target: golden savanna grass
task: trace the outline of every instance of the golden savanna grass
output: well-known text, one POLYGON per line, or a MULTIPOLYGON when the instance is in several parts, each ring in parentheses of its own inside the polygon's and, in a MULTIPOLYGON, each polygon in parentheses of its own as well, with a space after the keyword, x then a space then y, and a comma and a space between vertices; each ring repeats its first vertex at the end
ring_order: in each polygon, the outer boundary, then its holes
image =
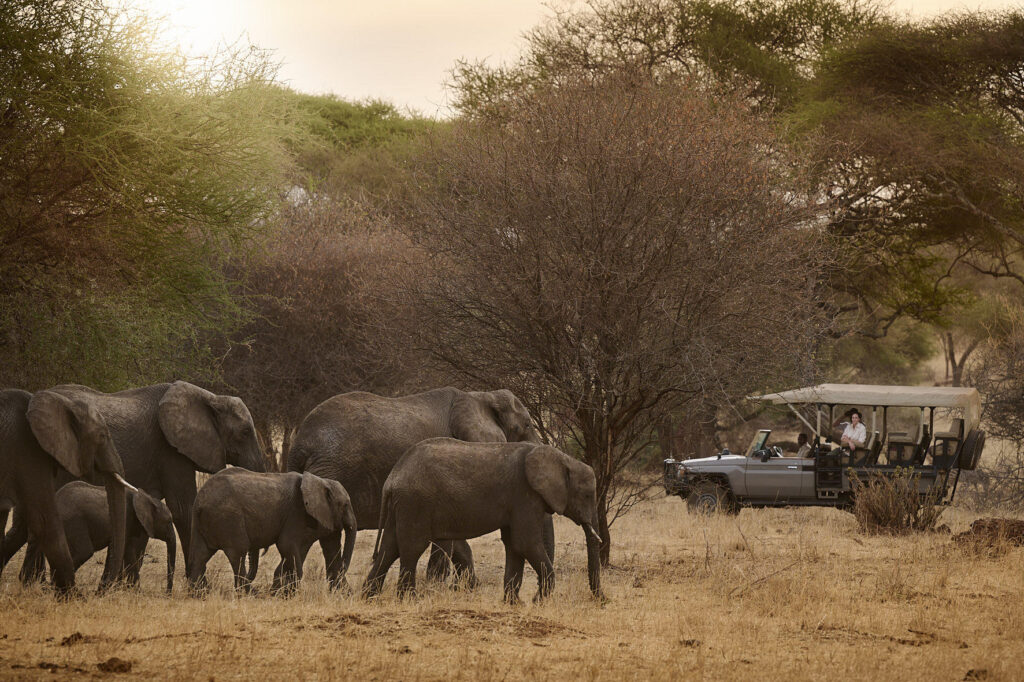
MULTIPOLYGON (((181 573, 172 599, 161 594, 163 545, 151 544, 141 590, 60 603, 38 588, 24 589, 16 582, 20 555, 0 580, 0 676, 29 679, 61 674, 83 677, 106 675, 96 665, 113 657, 132 662, 130 676, 191 679, 270 678, 400 680, 560 678, 566 679, 681 678, 782 680, 866 678, 913 680, 1022 679, 1024 671, 1024 549, 979 550, 953 543, 948 535, 869 536, 858 533, 853 515, 828 509, 744 510, 739 516, 702 519, 687 515, 678 498, 659 498, 637 507, 614 526, 613 568, 603 574, 608 603, 598 604, 587 593, 583 533, 564 519, 556 520, 558 581, 553 598, 540 605, 528 601, 537 584, 531 572, 523 589, 524 605, 513 607, 501 603, 502 547, 496 533, 472 541, 482 585, 471 593, 421 583, 419 597, 401 603, 394 595, 394 570, 382 598, 373 602, 326 592, 320 551, 314 547, 307 562, 305 582, 295 599, 232 596, 227 561, 219 554, 209 564, 215 592, 203 601, 184 597, 181 573)), ((357 587, 367 570, 375 534, 367 531, 359 536, 350 582, 357 587)), ((78 572, 80 584, 91 593, 103 564, 99 555, 78 572)), ((976 515, 953 508, 943 518, 956 532, 965 529, 976 515)), ((259 583, 264 588, 277 561, 272 549, 261 563, 259 583)))

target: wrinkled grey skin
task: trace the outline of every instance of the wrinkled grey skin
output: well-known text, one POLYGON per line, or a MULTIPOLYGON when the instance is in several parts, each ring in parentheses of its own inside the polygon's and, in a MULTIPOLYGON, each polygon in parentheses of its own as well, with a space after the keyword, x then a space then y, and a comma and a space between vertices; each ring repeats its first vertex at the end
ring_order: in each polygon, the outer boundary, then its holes
MULTIPOLYGON (((466 392, 450 386, 404 397, 390 398, 364 392, 351 392, 331 397, 312 410, 298 429, 288 459, 288 470, 309 473, 341 482, 351 496, 359 529, 378 528, 382 487, 395 464, 410 447, 427 438, 447 437, 476 442, 539 442, 528 409, 509 391, 466 392)), ((460 541, 433 548, 428 573, 432 577, 444 577, 449 567, 445 554, 452 557, 457 572, 463 574, 470 585, 475 583, 472 568, 472 555, 468 544, 460 541)), ((549 517, 546 541, 553 558, 554 536, 549 517)), ((338 548, 324 547, 326 557, 329 551, 336 556, 338 548)))
POLYGON ((518 602, 525 560, 538 574, 538 590, 535 600, 545 598, 554 586, 554 570, 544 542, 545 517, 552 513, 563 514, 581 526, 586 537, 590 586, 595 596, 600 596, 599 542, 596 532, 596 481, 593 469, 550 446, 527 443, 471 443, 440 437, 419 443, 407 452, 395 466, 384 485, 381 518, 373 564, 364 584, 364 596, 372 597, 380 593, 387 571, 396 559, 400 559, 399 595, 415 590, 415 565, 431 540, 470 539, 499 529, 506 552, 504 588, 506 602, 518 602))
MULTIPOLYGON (((56 504, 75 570, 79 568, 97 552, 107 547, 112 541, 106 490, 82 481, 72 481, 56 491, 56 504)), ((168 594, 172 593, 176 551, 176 537, 170 511, 165 504, 142 491, 136 492, 128 491, 125 551, 134 553, 133 549, 147 542, 151 536, 167 543, 166 588, 168 594)), ((27 552, 33 562, 40 553, 40 543, 30 534, 27 552)), ((126 566, 128 581, 132 580, 132 567, 136 576, 139 568, 126 566)))
MULTIPOLYGON (((214 394, 190 383, 179 381, 106 394, 81 385, 66 385, 51 389, 90 405, 105 419, 124 466, 125 478, 133 485, 157 499, 165 500, 172 515, 186 561, 189 554, 192 506, 196 496, 196 471, 212 473, 221 470, 228 464, 258 471, 265 471, 265 464, 249 411, 239 398, 214 394)), ((4 561, 15 553, 27 539, 27 531, 16 523, 5 539, 3 550, 4 561)), ((125 565, 133 568, 129 579, 137 582, 139 565, 145 548, 143 544, 124 556, 125 565)), ((23 579, 37 578, 44 568, 38 564, 23 569, 23 579)))
MULTIPOLYGON (((102 484, 107 492, 105 503, 111 538, 100 591, 109 587, 121 576, 124 556, 126 491, 114 474, 124 476, 124 468, 104 418, 89 402, 63 394, 58 388, 32 394, 18 390, 0 390, 0 529, 5 527, 9 511, 17 505, 20 527, 38 539, 39 554, 51 563, 54 587, 60 595, 66 595, 74 590, 75 568, 58 512, 55 494, 55 475, 62 470, 73 476, 84 477, 102 484)), ((1 549, 0 572, 24 541, 12 548, 5 540, 1 549)))
POLYGON ((210 558, 219 550, 224 551, 235 573, 235 589, 250 589, 259 563, 250 561, 249 573, 244 575, 244 555, 257 556, 259 550, 276 544, 282 559, 274 575, 273 590, 293 591, 302 576, 302 566, 312 543, 332 536, 339 545, 342 529, 346 535, 344 549, 335 567, 341 573, 327 575, 331 584, 342 584, 350 561, 356 535, 356 519, 348 494, 338 482, 321 478, 312 474, 282 473, 255 473, 237 469, 227 469, 210 478, 199 492, 193 512, 193 551, 187 566, 187 578, 194 594, 206 588, 205 567, 210 558))

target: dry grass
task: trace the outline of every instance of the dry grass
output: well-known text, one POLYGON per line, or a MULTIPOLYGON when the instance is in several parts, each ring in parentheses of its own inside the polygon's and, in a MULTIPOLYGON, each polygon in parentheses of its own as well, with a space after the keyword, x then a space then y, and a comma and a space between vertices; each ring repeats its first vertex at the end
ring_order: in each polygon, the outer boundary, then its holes
MULTIPOLYGON (((896 537, 860 535, 852 514, 824 509, 744 510, 739 516, 702 519, 688 516, 679 500, 660 498, 638 506, 615 526, 614 568, 603 574, 609 601, 601 607, 587 595, 582 532, 560 518, 557 524, 559 581, 553 598, 541 605, 504 606, 499 596, 504 555, 495 534, 473 541, 482 586, 472 594, 427 586, 417 599, 399 603, 394 596, 393 574, 381 600, 369 604, 352 595, 329 594, 324 590, 322 560, 315 548, 307 564, 307 580, 296 599, 231 596, 227 563, 220 554, 210 562, 215 593, 204 602, 183 598, 180 584, 172 600, 160 595, 162 548, 152 544, 152 563, 143 567, 144 590, 59 604, 38 589, 24 590, 16 583, 17 565, 7 569, 0 585, 0 676, 32 679, 63 673, 82 677, 104 675, 97 665, 114 657, 131 663, 131 676, 200 679, 279 677, 428 680, 551 677, 578 679, 687 678, 782 680, 880 677, 906 680, 1019 679, 1024 655, 1024 549, 1014 548, 998 555, 971 551, 935 534, 896 537)), ((357 544, 352 583, 362 580, 372 549, 373 533, 363 533, 357 544)), ((103 568, 100 556, 79 571, 80 582, 91 589, 103 568)), ((952 508, 944 519, 957 531, 965 529, 974 517, 952 508)), ((266 586, 276 561, 272 550, 262 564, 259 583, 266 586)), ((536 586, 531 573, 522 595, 528 598, 536 586)))

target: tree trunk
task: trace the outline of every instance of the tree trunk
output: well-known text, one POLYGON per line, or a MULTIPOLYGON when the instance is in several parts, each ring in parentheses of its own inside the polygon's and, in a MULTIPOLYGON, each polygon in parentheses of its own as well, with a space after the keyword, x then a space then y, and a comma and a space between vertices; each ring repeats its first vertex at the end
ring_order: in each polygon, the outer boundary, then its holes
POLYGON ((610 564, 610 534, 608 518, 607 488, 601 493, 598 502, 597 520, 598 522, 598 533, 601 539, 600 554, 600 562, 602 567, 607 568, 610 564))
POLYGON ((674 421, 671 415, 666 415, 659 424, 658 429, 658 438, 662 459, 675 459, 675 428, 674 421))
POLYGON ((971 341, 958 359, 956 354, 955 343, 952 333, 947 332, 943 342, 946 349, 946 357, 947 367, 952 371, 952 380, 951 385, 954 387, 959 387, 963 385, 963 381, 967 360, 981 343, 976 339, 971 341))
POLYGON ((287 464, 293 437, 295 430, 290 424, 282 424, 282 443, 280 457, 281 466, 280 471, 287 471, 287 464))

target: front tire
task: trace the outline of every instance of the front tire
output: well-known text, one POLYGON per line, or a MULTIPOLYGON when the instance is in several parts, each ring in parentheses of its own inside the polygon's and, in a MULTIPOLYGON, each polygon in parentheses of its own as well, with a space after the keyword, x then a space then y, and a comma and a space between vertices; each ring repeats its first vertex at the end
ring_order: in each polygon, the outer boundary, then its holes
POLYGON ((738 514, 739 508, 727 489, 716 483, 707 482, 695 486, 686 500, 688 512, 692 514, 704 516, 720 513, 725 513, 733 515, 738 514))

